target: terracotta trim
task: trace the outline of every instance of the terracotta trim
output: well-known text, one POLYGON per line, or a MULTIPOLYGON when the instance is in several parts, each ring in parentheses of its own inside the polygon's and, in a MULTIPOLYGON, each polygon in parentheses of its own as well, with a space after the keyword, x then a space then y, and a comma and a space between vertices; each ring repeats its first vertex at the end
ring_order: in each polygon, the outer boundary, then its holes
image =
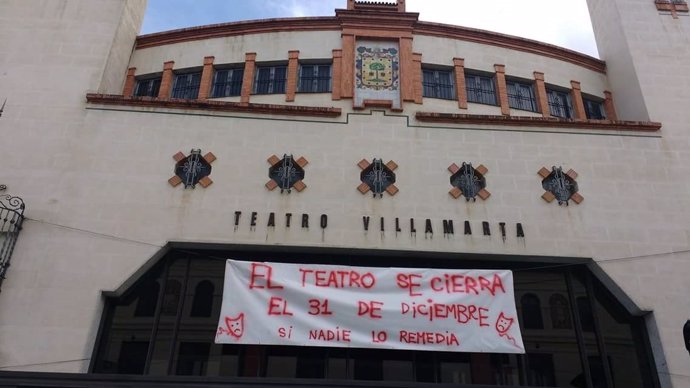
POLYGON ((612 93, 609 91, 604 91, 605 98, 604 103, 604 107, 607 117, 608 120, 618 120, 618 119, 613 98, 612 93))
POLYGON ((148 97, 126 97, 119 95, 113 95, 89 93, 86 96, 88 103, 93 104, 127 106, 136 107, 146 107, 190 110, 190 109, 210 111, 227 112, 236 112, 257 114, 326 117, 338 117, 342 113, 340 108, 330 107, 315 107, 291 105, 259 104, 246 104, 235 102, 208 100, 164 99, 148 97))
POLYGON ((580 82, 571 80, 571 98, 574 106, 575 114, 575 119, 583 120, 587 119, 583 100, 581 92, 581 87, 580 82))
POLYGON ((213 65, 215 57, 213 56, 208 56, 204 58, 204 63, 201 77, 199 90, 197 99, 203 100, 207 99, 210 95, 212 87, 213 77, 213 65))
POLYGON ((295 96, 297 87, 297 82, 299 66, 298 60, 299 56, 299 50, 292 50, 288 52, 288 65, 287 69, 286 92, 286 102, 292 102, 295 100, 295 96))
POLYGON ((515 36, 465 27, 422 21, 418 21, 415 25, 415 34, 462 40, 477 43, 500 47, 539 55, 567 62, 601 73, 606 73, 606 66, 605 62, 594 57, 571 50, 545 43, 515 36))
POLYGON ((187 28, 142 35, 138 36, 136 40, 136 49, 140 49, 184 42, 232 36, 289 31, 309 31, 340 30, 341 26, 337 18, 333 16, 329 17, 278 18, 226 23, 187 28))
POLYGON ((161 84, 159 90, 158 98, 166 98, 170 96, 171 89, 172 89, 174 61, 169 61, 164 63, 164 68, 161 80, 161 84))
POLYGON ((507 87, 505 73, 505 65, 501 64, 496 64, 494 65, 496 80, 498 102, 501 109, 501 113, 504 115, 510 115, 510 108, 507 93, 507 87))
POLYGON ((248 104, 250 100, 250 96, 253 89, 254 76, 255 68, 256 53, 251 52, 245 54, 245 65, 244 69, 243 78, 240 101, 243 104, 248 104))
POLYGON ((457 114, 429 112, 417 112, 415 118, 420 121, 429 122, 463 124, 497 125, 504 126, 539 127, 565 128, 578 129, 603 130, 618 130, 652 132, 660 130, 662 125, 657 122, 624 121, 604 120, 577 120, 552 117, 505 116, 489 115, 457 114))
POLYGON ((332 69, 332 100, 341 100, 342 72, 342 50, 334 49, 332 52, 333 60, 332 69))
MULTIPOLYGON (((285 18, 248 21, 219 24, 181 29, 138 36, 135 47, 139 49, 183 42, 223 37, 264 33, 291 31, 340 31, 344 27, 339 17, 306 17, 302 18, 285 18)), ((607 72, 605 62, 593 57, 560 47, 528 39, 482 30, 431 22, 415 21, 413 25, 413 34, 432 36, 460 40, 501 47, 513 50, 531 53, 564 61, 601 73, 607 72)))
POLYGON ((414 66, 412 48, 412 37, 403 37, 399 39, 399 45, 400 53, 399 51, 401 82, 401 98, 402 102, 415 102, 414 83, 414 66), (402 76, 406 74, 409 76, 402 76))
POLYGON ((355 38, 354 34, 342 34, 342 61, 341 94, 341 98, 352 98, 354 95, 354 84, 355 38))
POLYGON ((464 58, 453 58, 455 78, 456 96, 457 96, 458 106, 461 109, 467 109, 468 107, 467 94, 465 77, 464 62, 464 58))
POLYGON ((123 89, 123 95, 126 96, 132 96, 136 85, 136 81, 135 77, 136 67, 130 67, 127 72, 125 83, 123 89))
POLYGON ((423 91, 422 62, 422 53, 413 53, 413 80, 414 102, 417 104, 423 104, 423 91))
POLYGON ((534 71, 536 72, 533 73, 535 81, 535 96, 539 112, 541 112, 543 117, 550 117, 550 110, 548 104, 548 98, 546 92, 544 77, 544 73, 534 71))

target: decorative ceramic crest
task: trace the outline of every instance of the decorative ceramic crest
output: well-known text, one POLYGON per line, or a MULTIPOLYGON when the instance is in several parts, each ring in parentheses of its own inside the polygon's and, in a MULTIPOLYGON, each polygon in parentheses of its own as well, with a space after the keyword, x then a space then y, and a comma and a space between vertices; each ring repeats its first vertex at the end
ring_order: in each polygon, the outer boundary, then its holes
POLYGON ((273 190, 279 187, 282 194, 285 191, 291 193, 292 188, 300 192, 307 187, 303 181, 305 174, 304 167, 309 163, 304 157, 294 160, 293 155, 284 154, 283 159, 279 158, 274 154, 267 160, 270 165, 268 174, 270 179, 265 185, 268 190, 273 190))
POLYGON ((553 166, 550 172, 545 166, 539 170, 538 175, 542 177, 542 186, 545 192, 541 197, 549 203, 556 199, 559 205, 564 205, 568 206, 570 199, 579 205, 584 199, 578 192, 578 186, 576 180, 578 175, 575 171, 571 169, 564 173, 561 166, 557 167, 553 166))
POLYGON ((491 194, 486 188, 486 180, 484 176, 489 170, 483 165, 474 168, 471 163, 467 163, 463 162, 460 168, 454 163, 447 168, 451 173, 450 182, 453 187, 449 192, 452 197, 456 199, 464 194, 466 201, 475 201, 478 195, 482 200, 486 200, 491 194))
POLYGON ((375 198, 378 195, 380 199, 384 191, 391 195, 395 195, 399 190, 395 185, 396 177, 394 171, 399 166, 392 160, 383 165, 382 159, 376 159, 375 157, 371 163, 365 159, 361 160, 358 165, 362 171, 360 175, 361 184, 357 188, 363 195, 371 190, 375 198))
POLYGON ((184 182, 184 188, 195 188, 197 183, 206 188, 214 182, 208 177, 211 172, 211 163, 216 160, 215 154, 209 152, 202 157, 200 149, 192 149, 189 155, 179 152, 172 157, 177 162, 175 166, 175 175, 168 180, 169 184, 174 187, 184 182))

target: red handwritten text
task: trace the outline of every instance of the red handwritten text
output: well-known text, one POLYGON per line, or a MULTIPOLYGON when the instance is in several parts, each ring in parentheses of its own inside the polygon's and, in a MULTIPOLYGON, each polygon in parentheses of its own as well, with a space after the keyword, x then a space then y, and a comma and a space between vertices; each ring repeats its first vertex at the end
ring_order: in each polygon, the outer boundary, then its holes
POLYGON ((250 284, 249 287, 251 289, 283 289, 283 286, 272 285, 271 279, 272 277, 273 268, 269 265, 257 263, 252 263, 251 266, 250 284), (265 282, 260 281, 263 279, 265 282))
POLYGON ((458 338, 454 333, 446 331, 445 333, 435 332, 414 332, 402 330, 399 333, 399 341, 402 343, 408 343, 425 345, 430 344, 444 344, 448 346, 452 345, 456 346, 460 345, 458 338))
POLYGON ((410 302, 412 303, 401 302, 401 315, 410 315, 414 318, 422 318, 431 321, 435 319, 445 319, 450 318, 462 324, 465 324, 471 321, 477 321, 480 327, 491 326, 487 322, 489 309, 483 307, 479 307, 475 305, 455 304, 435 303, 429 298, 426 303, 422 303, 410 302))
POLYGON ((345 288, 361 288, 370 289, 376 284, 376 277, 370 272, 363 273, 353 270, 316 270, 300 268, 302 283, 303 288, 307 283, 312 284, 318 287, 345 288))
POLYGON ((337 327, 334 329, 317 329, 309 330, 309 340, 315 340, 333 342, 351 342, 350 336, 351 334, 351 330, 343 329, 337 327))

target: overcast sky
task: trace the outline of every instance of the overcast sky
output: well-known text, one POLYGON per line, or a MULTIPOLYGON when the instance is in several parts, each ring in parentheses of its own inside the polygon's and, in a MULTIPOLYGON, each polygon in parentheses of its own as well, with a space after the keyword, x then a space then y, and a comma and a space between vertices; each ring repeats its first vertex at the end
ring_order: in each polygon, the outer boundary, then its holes
MULTIPOLYGON (((419 12, 421 20, 484 29, 523 37, 553 44, 598 57, 590 20, 585 0, 407 0, 407 12, 419 12)), ((281 17, 308 16, 333 16, 335 8, 346 8, 346 0, 148 0, 148 6, 142 30, 143 34, 194 26, 244 20, 281 17)))

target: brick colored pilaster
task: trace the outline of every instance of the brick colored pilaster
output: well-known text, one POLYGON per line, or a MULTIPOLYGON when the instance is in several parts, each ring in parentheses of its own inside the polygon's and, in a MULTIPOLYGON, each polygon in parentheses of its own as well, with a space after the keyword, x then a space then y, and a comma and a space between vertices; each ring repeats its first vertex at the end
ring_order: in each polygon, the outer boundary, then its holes
POLYGON ((414 67, 413 72, 414 78, 413 76, 414 102, 417 104, 422 104, 423 94, 423 90, 422 67, 422 54, 418 53, 413 53, 413 65, 414 67))
POLYGON ((288 66, 287 70, 286 91, 286 102, 294 102, 297 88, 297 83, 299 66, 298 62, 299 54, 299 50, 292 50, 288 52, 289 56, 288 66))
POLYGON ((467 94, 465 76, 464 62, 464 58, 453 58, 456 93, 458 104, 459 109, 468 109, 467 94))
POLYGON ((550 110, 549 108, 544 79, 544 74, 540 72, 534 72, 535 84, 535 95, 537 104, 541 113, 543 117, 550 117, 550 110))
POLYGON ((128 69, 126 78, 123 90, 123 96, 126 97, 130 97, 133 95, 136 84, 135 73, 136 71, 136 67, 132 67, 128 69))
POLYGON ((204 58, 204 64, 201 77, 199 91, 197 99, 201 100, 206 100, 210 95, 212 87, 213 77, 213 63, 215 58, 212 56, 208 56, 204 58))
POLYGON ((355 40, 355 36, 351 34, 342 34, 342 65, 341 88, 341 98, 352 98, 354 95, 354 70, 355 40))
POLYGON ((604 107, 607 117, 608 120, 617 121, 618 119, 612 95, 613 94, 609 91, 604 91, 605 98, 604 103, 604 107))
POLYGON ((256 53, 245 53, 245 64, 242 85, 240 102, 243 104, 248 104, 250 100, 250 96, 253 89, 253 85, 255 68, 256 53))
POLYGON ((496 75, 497 93, 498 101, 503 115, 510 115, 510 108, 508 99, 506 82, 505 73, 505 66, 500 64, 495 64, 494 66, 496 75))
POLYGON ((333 59, 332 68, 332 100, 341 100, 341 94, 342 62, 342 50, 333 49, 332 52, 333 59))
POLYGON ((400 67, 401 90, 401 98, 403 102, 408 102, 406 101, 415 102, 414 89, 414 68, 412 48, 412 37, 401 37, 399 40, 400 55, 401 69, 400 67))
POLYGON ((405 1, 406 0, 397 0, 397 11, 400 12, 406 12, 405 1))
POLYGON ((173 79, 173 73, 174 61, 169 61, 164 63, 164 67, 162 76, 161 83, 159 90, 158 98, 167 99, 169 98, 171 91, 173 79))
POLYGON ((587 119, 584 104, 581 92, 581 87, 580 82, 571 80, 571 97, 575 112, 575 119, 579 119, 583 120, 587 119))

